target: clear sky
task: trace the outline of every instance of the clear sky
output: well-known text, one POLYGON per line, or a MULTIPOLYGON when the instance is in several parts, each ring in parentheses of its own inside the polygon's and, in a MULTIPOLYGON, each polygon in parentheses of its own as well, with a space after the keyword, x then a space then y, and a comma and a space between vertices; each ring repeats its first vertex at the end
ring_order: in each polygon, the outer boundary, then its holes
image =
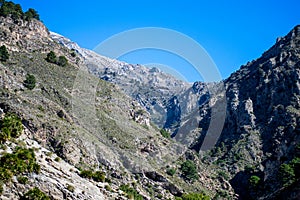
MULTIPOLYGON (((56 32, 65 36, 76 42, 81 46, 90 49, 95 48, 98 44, 111 36, 120 32, 135 28, 148 27, 160 27, 172 29, 187 35, 195 40, 205 48, 217 65, 223 78, 227 78, 233 72, 238 69, 241 65, 259 57, 262 53, 273 45, 277 37, 286 35, 295 25, 300 24, 300 0, 253 0, 249 1, 233 0, 212 0, 208 1, 198 0, 181 0, 165 1, 161 0, 141 1, 143 0, 135 1, 128 0, 124 1, 106 0, 64 1, 54 0, 50 1, 40 0, 12 0, 16 3, 20 3, 24 10, 32 7, 38 11, 42 20, 50 30, 56 32)), ((180 67, 186 64, 185 61, 173 58, 168 54, 154 52, 150 51, 132 53, 119 58, 131 63, 158 63, 170 65, 180 71, 180 67)), ((181 71, 189 81, 194 81, 200 78, 188 67, 181 71)))

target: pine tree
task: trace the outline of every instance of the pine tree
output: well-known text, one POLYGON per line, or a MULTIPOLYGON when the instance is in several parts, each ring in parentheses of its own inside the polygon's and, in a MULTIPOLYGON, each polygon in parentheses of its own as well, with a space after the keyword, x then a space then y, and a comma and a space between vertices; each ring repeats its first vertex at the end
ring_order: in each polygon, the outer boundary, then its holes
POLYGON ((2 45, 0 48, 0 61, 4 62, 8 60, 9 58, 9 54, 5 45, 2 45))

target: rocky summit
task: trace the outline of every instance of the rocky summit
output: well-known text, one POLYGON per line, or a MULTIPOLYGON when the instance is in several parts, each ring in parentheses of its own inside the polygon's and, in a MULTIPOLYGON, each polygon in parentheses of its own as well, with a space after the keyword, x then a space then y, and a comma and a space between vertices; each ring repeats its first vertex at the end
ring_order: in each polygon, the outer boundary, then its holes
POLYGON ((68 39, 47 29, 33 9, 23 12, 17 4, 3 1, 0 11, 0 190, 1 199, 96 199, 174 199, 178 200, 199 199, 258 199, 262 200, 281 199, 300 199, 300 118, 300 26, 296 26, 284 37, 278 38, 275 44, 259 58, 246 64, 224 81, 216 83, 196 82, 192 84, 183 82, 155 68, 148 68, 141 65, 130 64, 99 55, 90 50, 84 49, 68 39))

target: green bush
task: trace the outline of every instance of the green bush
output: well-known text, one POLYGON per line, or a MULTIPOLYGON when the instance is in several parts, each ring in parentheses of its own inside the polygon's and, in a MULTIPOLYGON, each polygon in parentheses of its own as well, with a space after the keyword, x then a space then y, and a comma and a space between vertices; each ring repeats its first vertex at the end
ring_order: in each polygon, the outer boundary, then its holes
POLYGON ((100 171, 96 171, 95 174, 94 172, 92 177, 94 181, 99 182, 104 182, 105 180, 105 173, 100 171))
POLYGON ((193 181, 197 179, 198 179, 197 168, 195 163, 191 160, 187 160, 181 164, 181 169, 183 177, 191 181, 193 181))
POLYGON ((160 132, 162 136, 166 138, 170 138, 170 134, 164 129, 161 129, 160 132))
POLYGON ((5 45, 2 45, 0 48, 0 61, 4 62, 8 60, 9 58, 9 54, 5 45))
POLYGON ((14 175, 25 173, 30 173, 32 172, 39 173, 40 169, 40 167, 36 162, 35 154, 33 149, 28 149, 17 147, 14 151, 13 153, 4 153, 0 159, 0 168, 6 169, 11 171, 14 175))
POLYGON ((28 181, 28 177, 24 176, 18 176, 17 178, 18 182, 22 184, 26 184, 28 181))
POLYGON ((203 193, 191 193, 187 194, 183 194, 181 198, 183 199, 181 200, 210 200, 210 197, 203 193))
POLYGON ((143 196, 138 193, 135 189, 131 187, 127 184, 128 185, 121 185, 119 189, 126 193, 128 198, 130 199, 139 200, 143 200, 143 196))
POLYGON ((26 77, 26 79, 24 81, 24 86, 30 90, 34 89, 36 85, 36 79, 34 75, 30 74, 29 73, 26 77))
POLYGON ((93 172, 92 170, 84 170, 80 172, 80 176, 84 178, 92 179, 97 182, 104 182, 106 178, 105 175, 105 173, 100 171, 93 172))
POLYGON ((2 143, 6 141, 11 139, 12 136, 14 138, 19 137, 23 130, 23 126, 21 120, 17 115, 10 113, 9 113, 5 115, 5 116, 0 122, 0 143, 2 143))
POLYGON ((0 179, 2 183, 2 181, 5 182, 9 182, 13 176, 13 173, 8 169, 0 167, 0 179))
POLYGON ((259 184, 261 179, 259 179, 261 178, 255 175, 253 175, 249 178, 249 182, 250 186, 256 188, 254 187, 258 187, 259 184))
POLYGON ((47 55, 46 60, 47 62, 56 64, 56 54, 52 51, 50 51, 47 55))
POLYGON ((58 65, 63 67, 67 65, 68 63, 68 61, 65 56, 59 56, 57 63, 58 65))
POLYGON ((295 180, 295 174, 294 170, 290 164, 282 164, 279 169, 279 175, 283 184, 283 186, 288 186, 294 182, 295 180))
POLYGON ((300 167, 300 158, 299 157, 295 157, 290 163, 290 164, 294 170, 295 174, 296 177, 300 177, 300 169, 299 171, 300 167))
POLYGON ((59 162, 60 161, 60 157, 56 157, 54 160, 54 161, 59 162))
POLYGON ((67 190, 71 191, 69 192, 74 192, 75 191, 75 187, 71 185, 67 184, 67 190))
POLYGON ((172 176, 176 173, 176 169, 174 168, 168 168, 166 172, 168 175, 172 176))
POLYGON ((24 197, 21 197, 21 200, 50 200, 50 199, 46 194, 42 192, 39 188, 35 187, 36 188, 31 189, 22 196, 24 197))
POLYGON ((81 177, 91 179, 93 176, 93 171, 89 170, 84 170, 80 172, 80 175, 81 177))

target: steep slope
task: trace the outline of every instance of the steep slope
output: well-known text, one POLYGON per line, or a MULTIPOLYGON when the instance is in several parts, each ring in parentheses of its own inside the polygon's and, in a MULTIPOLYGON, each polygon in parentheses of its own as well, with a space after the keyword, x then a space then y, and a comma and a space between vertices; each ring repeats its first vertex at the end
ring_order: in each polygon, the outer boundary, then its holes
MULTIPOLYGON (((298 199, 300 196, 299 190, 299 146, 300 142, 299 131, 299 117, 300 67, 300 26, 296 26, 287 36, 278 39, 275 45, 269 50, 264 53, 262 57, 247 64, 224 81, 226 87, 227 105, 227 115, 221 137, 219 139, 218 146, 209 153, 209 160, 220 167, 220 169, 229 173, 232 178, 230 182, 238 194, 240 199, 271 199, 282 198, 284 193, 284 199, 298 199)), ((209 124, 209 106, 204 106, 200 113, 207 113, 200 122, 199 127, 201 129, 199 138, 192 148, 199 150, 209 124)), ((209 164, 207 159, 202 160, 209 164)))
MULTIPOLYGON (((169 139, 162 137, 156 126, 151 125, 149 113, 137 102, 122 92, 117 86, 102 80, 86 72, 90 68, 79 53, 65 47, 52 39, 48 30, 41 22, 34 19, 28 22, 21 19, 16 21, 8 17, 0 17, 0 32, 4 37, 0 38, 0 45, 6 46, 9 54, 9 60, 1 62, 0 69, 1 97, 0 95, 1 120, 14 112, 22 121, 25 131, 22 136, 2 143, 0 157, 4 156, 6 149, 13 152, 15 147, 21 144, 26 148, 41 149, 35 151, 37 163, 41 166, 40 174, 30 173, 21 174, 28 178, 28 183, 24 185, 16 180, 16 175, 3 185, 3 198, 10 199, 19 198, 32 187, 37 187, 53 199, 115 199, 133 195, 137 197, 146 199, 171 198, 181 195, 186 192, 203 190, 203 184, 195 184, 193 188, 189 188, 189 183, 179 178, 180 174, 174 178, 166 173, 166 167, 180 165, 177 161, 184 153, 186 148, 169 139), (62 67, 57 61, 51 62, 47 59, 51 51, 59 57, 65 57, 69 63, 62 67), (26 85, 29 74, 35 78, 36 82, 34 87, 29 89, 26 85), (93 176, 87 175, 99 171, 101 180, 93 176), (63 161, 52 161, 59 156, 63 161)), ((0 134, 4 133, 1 129, 0 134)))

